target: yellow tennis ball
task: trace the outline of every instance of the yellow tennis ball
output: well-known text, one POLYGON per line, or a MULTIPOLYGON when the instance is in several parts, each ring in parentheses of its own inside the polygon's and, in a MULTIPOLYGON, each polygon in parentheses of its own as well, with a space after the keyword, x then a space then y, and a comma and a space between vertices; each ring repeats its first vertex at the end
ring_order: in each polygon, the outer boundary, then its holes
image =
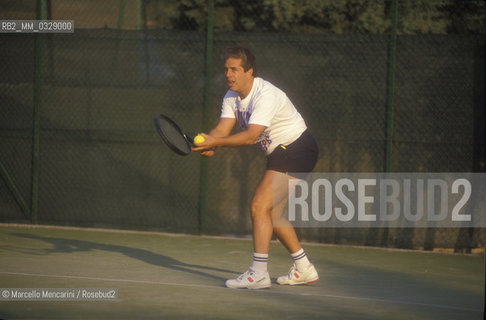
POLYGON ((203 136, 199 135, 198 135, 194 138, 193 142, 197 144, 202 143, 206 140, 205 139, 203 136))

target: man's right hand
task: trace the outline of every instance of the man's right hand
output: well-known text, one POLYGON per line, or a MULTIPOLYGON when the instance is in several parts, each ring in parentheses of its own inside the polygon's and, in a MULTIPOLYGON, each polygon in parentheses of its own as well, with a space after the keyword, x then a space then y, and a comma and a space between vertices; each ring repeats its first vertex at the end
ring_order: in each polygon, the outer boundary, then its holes
POLYGON ((213 156, 215 152, 214 149, 209 149, 211 150, 208 150, 200 152, 200 155, 206 157, 211 157, 213 156))

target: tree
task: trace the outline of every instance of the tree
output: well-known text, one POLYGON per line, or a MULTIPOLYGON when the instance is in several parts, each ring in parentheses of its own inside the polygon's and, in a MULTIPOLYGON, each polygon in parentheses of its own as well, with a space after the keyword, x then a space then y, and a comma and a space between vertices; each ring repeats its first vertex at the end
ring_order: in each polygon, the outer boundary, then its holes
MULTIPOLYGON (((229 31, 250 32, 255 31, 278 32, 326 33, 355 33, 382 34, 390 31, 390 14, 391 0, 248 0, 244 1, 234 0, 215 0, 215 17, 214 26, 217 31, 229 31)), ((410 0, 398 2, 398 34, 408 34, 485 33, 486 7, 485 2, 479 1, 410 0)), ((145 5, 148 21, 147 25, 165 29, 192 30, 204 30, 207 23, 207 0, 167 0, 163 2, 155 0, 145 0, 145 5)))

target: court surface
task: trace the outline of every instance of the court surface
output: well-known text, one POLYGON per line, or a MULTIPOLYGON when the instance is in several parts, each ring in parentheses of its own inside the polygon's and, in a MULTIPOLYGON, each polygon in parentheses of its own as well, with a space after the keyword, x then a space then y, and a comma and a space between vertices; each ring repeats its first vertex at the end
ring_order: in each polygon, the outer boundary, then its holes
MULTIPOLYGON (((224 288, 224 281, 245 271, 251 261, 252 245, 250 240, 150 233, 68 228, 16 226, 0 224, 0 288, 117 288, 118 299, 106 301, 0 301, 0 319, 333 319, 483 319, 484 295, 484 256, 443 254, 353 247, 305 244, 305 250, 320 274, 321 280, 314 285, 293 287, 274 285, 269 290, 238 290, 224 288)), ((273 282, 280 275, 286 274, 291 264, 288 254, 278 242, 272 242, 269 269, 273 282)))

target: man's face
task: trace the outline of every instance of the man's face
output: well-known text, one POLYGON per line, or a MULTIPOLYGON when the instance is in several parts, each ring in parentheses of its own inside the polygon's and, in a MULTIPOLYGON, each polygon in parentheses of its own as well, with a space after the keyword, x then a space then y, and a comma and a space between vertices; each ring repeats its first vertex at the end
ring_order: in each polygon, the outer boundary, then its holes
POLYGON ((230 90, 237 92, 244 95, 249 93, 251 89, 253 77, 253 69, 249 69, 246 73, 241 65, 241 59, 229 57, 225 62, 224 71, 227 84, 230 90))

